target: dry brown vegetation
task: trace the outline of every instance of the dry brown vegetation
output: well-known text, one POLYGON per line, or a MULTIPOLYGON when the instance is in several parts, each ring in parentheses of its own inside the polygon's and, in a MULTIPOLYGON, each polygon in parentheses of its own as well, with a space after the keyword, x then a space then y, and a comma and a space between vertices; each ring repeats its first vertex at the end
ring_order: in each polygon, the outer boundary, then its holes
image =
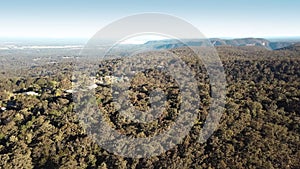
MULTIPOLYGON (((227 81, 226 108, 218 128, 206 142, 201 144, 196 141, 207 115, 210 97, 210 86, 206 71, 200 61, 191 56, 190 51, 186 48, 174 49, 173 52, 179 55, 196 74, 197 86, 201 100, 199 109, 196 113, 198 118, 191 130, 181 143, 164 153, 155 157, 135 159, 122 157, 111 153, 100 147, 86 132, 74 110, 74 104, 71 94, 64 91, 72 88, 71 84, 72 64, 63 63, 23 70, 22 76, 9 76, 9 73, 2 74, 0 84, 0 106, 7 110, 0 110, 0 168, 295 168, 300 168, 300 125, 300 53, 296 51, 269 51, 262 48, 252 47, 218 47, 217 49, 224 66, 227 81), (37 96, 22 95, 27 91, 33 91, 40 94, 37 96)), ((157 70, 149 70, 139 73, 132 79, 129 94, 131 102, 137 109, 144 111, 149 109, 150 91, 160 87, 167 96, 166 108, 160 117, 150 123, 142 125, 119 116, 118 108, 113 103, 110 85, 99 85, 95 90, 98 105, 113 128, 124 134, 136 137, 145 137, 152 136, 164 130, 175 120, 179 113, 180 101, 180 90, 173 78, 157 70)), ((111 71, 122 59, 103 61, 96 76, 110 75, 111 71)))

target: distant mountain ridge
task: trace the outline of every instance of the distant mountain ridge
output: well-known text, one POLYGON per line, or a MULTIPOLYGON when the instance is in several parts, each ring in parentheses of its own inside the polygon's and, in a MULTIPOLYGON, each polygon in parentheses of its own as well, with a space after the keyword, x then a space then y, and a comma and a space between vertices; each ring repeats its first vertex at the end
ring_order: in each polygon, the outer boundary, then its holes
POLYGON ((158 49, 170 49, 182 47, 187 46, 209 46, 212 44, 214 46, 257 46, 272 50, 280 49, 295 44, 295 42, 283 42, 285 41, 272 42, 266 39, 260 38, 246 38, 234 39, 230 39, 210 38, 212 39, 205 40, 185 39, 178 41, 180 40, 173 39, 163 40, 153 41, 149 41, 144 44, 143 45, 149 48, 158 49), (210 41, 211 44, 209 44, 210 41))
POLYGON ((300 51, 300 43, 296 43, 291 45, 281 48, 275 50, 287 50, 296 51, 300 51))

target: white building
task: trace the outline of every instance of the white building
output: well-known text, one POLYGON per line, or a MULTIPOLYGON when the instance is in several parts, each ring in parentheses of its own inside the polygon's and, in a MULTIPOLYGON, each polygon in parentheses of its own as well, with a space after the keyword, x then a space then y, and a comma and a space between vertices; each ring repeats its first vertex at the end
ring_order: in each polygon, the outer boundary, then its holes
POLYGON ((35 92, 31 91, 27 92, 22 93, 29 96, 38 96, 39 94, 35 92))

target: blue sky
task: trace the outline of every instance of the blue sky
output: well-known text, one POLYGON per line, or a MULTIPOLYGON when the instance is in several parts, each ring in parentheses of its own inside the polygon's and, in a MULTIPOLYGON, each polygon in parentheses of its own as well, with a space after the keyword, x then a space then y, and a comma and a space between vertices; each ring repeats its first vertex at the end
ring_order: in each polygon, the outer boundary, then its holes
POLYGON ((126 16, 146 12, 160 12, 177 16, 189 22, 198 28, 206 37, 271 37, 294 36, 300 36, 300 1, 294 0, 211 0, 194 0, 190 1, 176 0, 130 0, 108 1, 92 0, 88 1, 62 0, 41 1, 41 0, 14 0, 10 1, 0 1, 0 37, 5 37, 24 38, 29 37, 48 38, 88 38, 109 23, 126 16))

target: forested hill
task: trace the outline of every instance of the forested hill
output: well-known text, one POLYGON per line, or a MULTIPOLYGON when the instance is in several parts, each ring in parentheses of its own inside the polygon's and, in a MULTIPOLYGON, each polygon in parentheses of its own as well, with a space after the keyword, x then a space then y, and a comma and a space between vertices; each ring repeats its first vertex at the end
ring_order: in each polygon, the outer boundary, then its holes
POLYGON ((295 44, 287 46, 288 47, 284 47, 276 50, 285 50, 296 51, 300 51, 300 43, 295 43, 295 44))
POLYGON ((162 40, 154 41, 149 41, 142 45, 144 45, 148 47, 148 48, 159 49, 169 49, 181 47, 186 46, 204 46, 209 42, 213 45, 216 46, 255 46, 264 47, 268 49, 273 50, 282 48, 293 45, 296 42, 287 41, 281 40, 283 41, 273 41, 275 42, 266 39, 260 38, 250 38, 232 39, 228 39, 213 38, 208 40, 210 41, 205 40, 185 39, 180 41, 175 39, 162 40))

